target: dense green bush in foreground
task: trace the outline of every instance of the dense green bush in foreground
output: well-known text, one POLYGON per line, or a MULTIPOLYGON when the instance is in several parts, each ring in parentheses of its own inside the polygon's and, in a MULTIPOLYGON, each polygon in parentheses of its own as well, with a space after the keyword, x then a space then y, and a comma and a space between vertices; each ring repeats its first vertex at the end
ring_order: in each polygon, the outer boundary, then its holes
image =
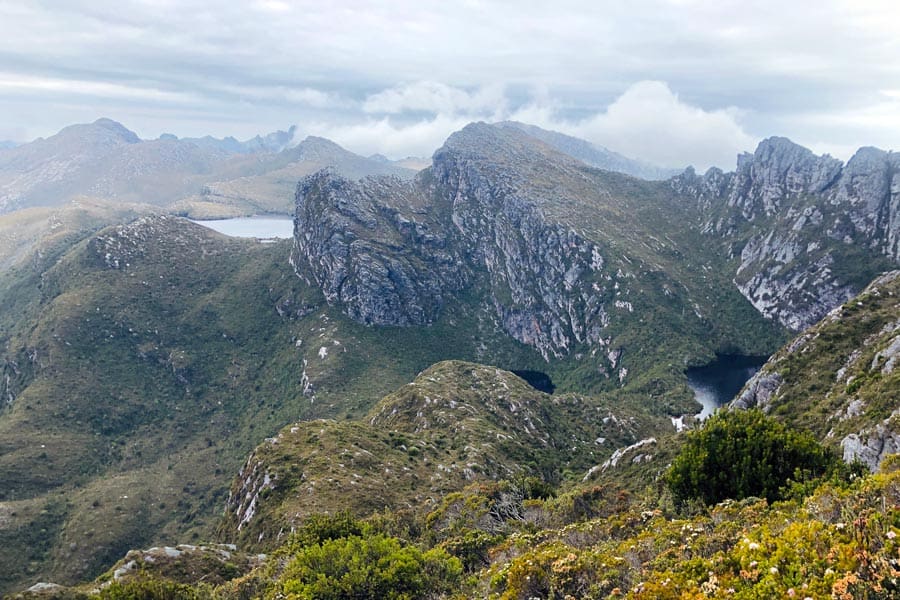
POLYGON ((790 482, 801 482, 816 478, 842 468, 843 464, 837 456, 823 446, 810 434, 793 430, 758 410, 741 411, 721 411, 709 418, 702 428, 689 433, 685 444, 666 475, 668 485, 677 500, 682 501, 697 499, 711 505, 727 499, 739 500, 751 497, 760 497, 772 501, 784 499, 790 482))

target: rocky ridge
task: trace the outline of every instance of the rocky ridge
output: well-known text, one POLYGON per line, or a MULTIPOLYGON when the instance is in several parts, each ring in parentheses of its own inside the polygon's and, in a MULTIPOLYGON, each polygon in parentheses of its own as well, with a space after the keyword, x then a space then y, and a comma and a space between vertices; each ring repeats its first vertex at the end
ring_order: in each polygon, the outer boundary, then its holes
POLYGON ((196 201, 234 207, 249 207, 260 213, 273 212, 290 214, 294 212, 293 200, 298 180, 322 169, 330 169, 344 177, 353 180, 375 175, 390 175, 405 179, 411 179, 415 171, 400 167, 388 161, 382 161, 357 155, 324 138, 309 136, 295 146, 285 148, 277 153, 256 155, 255 160, 252 164, 237 163, 232 167, 225 169, 204 185, 196 201))
POLYGON ((506 121, 495 124, 496 126, 517 129, 551 146, 557 150, 581 161, 593 167, 621 173, 648 180, 665 180, 681 173, 683 169, 669 169, 626 157, 604 147, 595 145, 581 139, 516 121, 506 121))
POLYGON ((499 368, 460 361, 443 361, 421 372, 415 380, 381 399, 360 422, 306 421, 291 424, 255 449, 232 484, 219 538, 238 542, 243 548, 266 548, 278 543, 307 516, 339 506, 358 515, 374 514, 386 508, 416 512, 433 509, 442 496, 472 483, 536 476, 555 482, 563 468, 583 472, 619 447, 631 445, 652 429, 666 423, 665 418, 651 418, 597 398, 568 394, 552 396, 533 389, 523 379, 499 368))
POLYGON ((706 234, 728 240, 739 261, 734 280, 743 295, 763 314, 798 332, 822 318, 828 311, 858 293, 874 276, 899 262, 898 241, 900 234, 900 154, 862 147, 846 165, 829 156, 819 156, 783 137, 765 139, 753 154, 741 154, 734 174, 711 168, 703 177, 690 170, 670 181, 674 189, 693 198, 706 214, 699 225, 706 234))
POLYGON ((274 133, 243 142, 232 139, 182 138, 167 133, 154 140, 143 140, 118 122, 103 118, 92 123, 69 126, 55 135, 0 152, 0 214, 31 207, 58 206, 79 198, 163 206, 184 214, 217 217, 272 212, 291 213, 293 191, 300 177, 325 167, 332 167, 351 179, 373 174, 388 174, 411 177, 412 170, 358 156, 323 138, 309 138, 298 144, 292 144, 296 129, 274 133))
POLYGON ((900 271, 891 271, 877 278, 859 295, 828 313, 820 322, 806 330, 772 357, 730 405, 737 409, 757 407, 781 417, 793 425, 808 428, 824 439, 841 448, 845 461, 860 460, 874 472, 888 455, 900 452, 900 413, 896 401, 896 392, 900 383, 900 271))
POLYGON ((450 298, 467 295, 479 298, 493 311, 499 328, 518 341, 537 349, 546 359, 585 355, 597 371, 622 382, 627 376, 619 332, 634 332, 630 325, 648 317, 639 307, 652 307, 658 334, 670 328, 697 332, 696 343, 709 343, 710 318, 700 304, 725 312, 742 309, 739 295, 708 277, 721 271, 717 254, 707 254, 689 265, 678 257, 699 252, 689 233, 657 233, 656 228, 696 217, 673 199, 668 186, 593 169, 514 128, 497 127, 475 123, 452 135, 434 155, 432 168, 420 173, 412 183, 374 177, 354 183, 325 172, 304 179, 298 187, 293 260, 298 275, 319 285, 329 302, 362 323, 386 325, 419 325, 432 322, 450 298), (646 221, 634 218, 635 211, 647 216, 646 221))

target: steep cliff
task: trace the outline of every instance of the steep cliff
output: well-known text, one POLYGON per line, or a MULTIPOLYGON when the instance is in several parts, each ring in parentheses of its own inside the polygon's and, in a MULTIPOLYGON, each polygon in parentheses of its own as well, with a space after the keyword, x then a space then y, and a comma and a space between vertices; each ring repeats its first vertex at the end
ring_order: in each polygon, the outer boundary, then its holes
POLYGON ((433 322, 447 303, 467 296, 489 308, 500 330, 539 351, 546 360, 570 357, 587 365, 588 379, 601 376, 624 382, 631 367, 649 365, 651 356, 678 348, 676 370, 733 342, 738 328, 754 332, 743 336, 747 346, 766 347, 777 336, 728 283, 728 258, 716 249, 704 247, 702 236, 680 225, 700 218, 696 207, 679 199, 669 186, 591 168, 516 129, 474 123, 452 135, 434 155, 432 167, 409 183, 381 177, 352 182, 324 172, 304 179, 298 188, 293 263, 299 275, 321 287, 328 301, 362 323, 405 326, 433 322))
POLYGON ((820 157, 784 138, 770 138, 761 142, 755 153, 739 156, 737 172, 725 174, 714 168, 701 177, 690 171, 670 181, 674 189, 694 198, 705 213, 699 227, 709 235, 731 241, 733 253, 741 258, 733 281, 760 312, 797 332, 821 319, 830 310, 856 294, 879 273, 897 264, 900 229, 900 155, 871 148, 861 148, 846 165, 826 155, 820 157))
POLYGON ((366 324, 385 325, 420 325, 433 322, 444 303, 445 295, 461 288, 467 280, 460 258, 448 247, 447 232, 435 222, 442 217, 426 201, 423 192, 411 184, 392 178, 371 178, 355 183, 329 172, 321 172, 302 180, 297 193, 293 260, 296 265, 304 258, 329 303, 340 303, 351 317, 366 324))

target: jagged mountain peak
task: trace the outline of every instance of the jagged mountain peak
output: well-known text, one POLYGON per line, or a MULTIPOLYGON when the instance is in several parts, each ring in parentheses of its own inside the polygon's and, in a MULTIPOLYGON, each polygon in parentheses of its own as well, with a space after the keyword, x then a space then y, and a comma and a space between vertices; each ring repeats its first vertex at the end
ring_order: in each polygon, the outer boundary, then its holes
MULTIPOLYGON (((900 170, 900 154, 891 151, 887 151, 871 146, 859 148, 853 156, 848 161, 844 168, 844 176, 854 177, 859 175, 885 171, 893 173, 900 170)), ((883 179, 889 179, 889 177, 883 177, 883 179)))
POLYGON ((814 156, 813 152, 805 147, 792 141, 790 138, 782 136, 770 136, 760 141, 753 155, 758 157, 773 153, 796 153, 809 156, 814 156))
POLYGON ((843 162, 826 154, 819 156, 807 148, 793 142, 787 138, 775 136, 762 140, 752 155, 746 153, 738 157, 738 175, 749 173, 756 181, 761 179, 772 184, 781 184, 786 192, 808 191, 817 193, 827 188, 840 174, 843 162))
POLYGON ((258 135, 242 144, 245 150, 251 152, 278 152, 283 150, 288 147, 296 134, 297 126, 293 124, 287 131, 279 130, 262 136, 258 135))
POLYGON ((847 164, 826 154, 821 156, 785 137, 770 137, 761 142, 754 153, 739 155, 737 171, 729 174, 711 170, 699 178, 691 170, 669 182, 676 191, 693 197, 705 213, 702 231, 728 238, 748 236, 738 247, 741 261, 734 282, 761 313, 796 331, 812 325, 831 309, 855 295, 871 278, 900 261, 900 218, 897 201, 900 196, 900 155, 870 147, 860 148, 847 164))
POLYGON ((890 151, 886 151, 873 146, 865 146, 858 149, 850 159, 847 164, 848 168, 853 163, 875 160, 889 160, 894 153, 890 151))

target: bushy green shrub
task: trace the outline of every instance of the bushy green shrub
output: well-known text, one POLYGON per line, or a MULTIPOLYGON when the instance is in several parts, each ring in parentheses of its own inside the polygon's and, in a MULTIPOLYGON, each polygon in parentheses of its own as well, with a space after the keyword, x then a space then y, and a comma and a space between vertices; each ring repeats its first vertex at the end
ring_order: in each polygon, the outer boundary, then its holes
POLYGON ((423 552, 415 546, 404 545, 396 538, 377 534, 365 537, 353 536, 329 540, 300 549, 289 562, 272 597, 284 597, 301 600, 322 600, 351 598, 364 599, 409 600, 438 594, 458 587, 463 569, 460 561, 439 548, 423 552))
POLYGON ((326 541, 351 536, 363 536, 370 532, 371 527, 356 518, 348 511, 342 511, 334 514, 315 513, 306 518, 303 523, 290 537, 283 550, 287 552, 293 552, 308 546, 322 543, 326 541))
POLYGON ((689 433, 685 445, 666 474, 667 483, 675 498, 681 502, 697 499, 711 505, 726 499, 741 499, 753 496, 765 498, 770 501, 784 499, 788 482, 807 480, 821 476, 837 468, 840 461, 835 455, 816 441, 810 434, 789 429, 778 421, 757 410, 723 411, 709 418, 702 428, 689 433))
POLYGON ((97 600, 207 600, 212 598, 212 593, 208 588, 202 585, 196 585, 192 586, 167 580, 148 577, 142 577, 125 582, 113 582, 94 596, 97 600))

